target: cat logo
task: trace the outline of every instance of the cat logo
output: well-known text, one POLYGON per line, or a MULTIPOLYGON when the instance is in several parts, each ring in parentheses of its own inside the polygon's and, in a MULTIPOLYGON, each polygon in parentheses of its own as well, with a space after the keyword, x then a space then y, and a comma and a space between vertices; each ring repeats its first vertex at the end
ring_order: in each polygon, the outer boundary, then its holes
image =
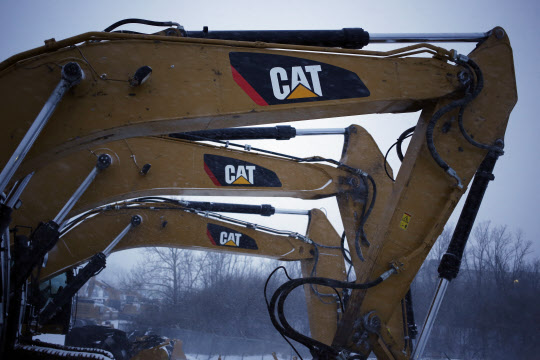
POLYGON ((304 58, 274 54, 247 52, 229 52, 232 78, 236 83, 254 103, 260 106, 278 105, 292 103, 322 101, 358 98, 370 96, 370 92, 356 72, 330 64, 304 58))
POLYGON ((257 166, 246 166, 240 165, 236 167, 233 165, 225 165, 225 180, 227 184, 244 185, 254 185, 254 172, 257 166))
POLYGON ((318 97, 323 95, 319 78, 319 74, 322 70, 321 65, 311 65, 307 66, 294 66, 288 71, 281 67, 275 67, 270 70, 270 75, 274 97, 280 100, 318 97), (306 74, 306 73, 310 75, 311 85, 306 74))
POLYGON ((207 223, 207 234, 208 238, 213 245, 218 246, 233 247, 243 249, 254 250, 258 250, 258 247, 254 239, 247 235, 221 225, 211 223, 207 223))
POLYGON ((272 171, 257 164, 233 158, 210 154, 204 154, 204 170, 212 182, 217 186, 244 187, 281 187, 282 185, 276 174, 272 171))
POLYGON ((225 232, 221 232, 220 235, 220 244, 226 246, 233 246, 238 247, 240 243, 240 239, 242 235, 243 234, 237 233, 230 232, 232 233, 225 232))

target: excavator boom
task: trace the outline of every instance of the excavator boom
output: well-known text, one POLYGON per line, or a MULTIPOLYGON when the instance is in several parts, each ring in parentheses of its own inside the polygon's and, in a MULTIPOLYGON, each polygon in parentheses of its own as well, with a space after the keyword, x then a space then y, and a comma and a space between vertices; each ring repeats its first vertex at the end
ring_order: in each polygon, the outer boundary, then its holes
MULTIPOLYGON (((3 238, 3 346, 9 351, 24 338, 18 331, 18 310, 24 301, 23 284, 28 274, 10 275, 9 256, 13 256, 15 265, 37 270, 46 256, 46 266, 34 274, 33 281, 46 280, 79 265, 99 253, 146 246, 164 246, 230 252, 302 262, 302 278, 287 281, 273 295, 269 305, 271 319, 278 332, 307 346, 315 358, 366 358, 373 351, 379 359, 410 359, 413 354, 409 287, 473 176, 488 176, 484 170, 477 173, 487 154, 495 158, 503 154, 504 136, 510 113, 517 100, 514 67, 509 39, 502 27, 460 38, 479 43, 468 56, 425 43, 388 51, 357 50, 369 42, 396 38, 388 34, 371 35, 361 29, 345 29, 334 32, 291 33, 189 32, 172 22, 165 26, 177 26, 152 35, 111 32, 120 22, 104 32, 91 32, 60 41, 50 40, 42 47, 19 54, 0 63, 0 96, 4 102, 0 150, 0 190, 7 192, 0 209, 3 238), (344 146, 340 160, 314 156, 307 158, 245 146, 233 151, 231 141, 273 131, 243 127, 266 124, 377 113, 399 113, 421 111, 418 123, 399 138, 412 137, 395 179, 376 143, 366 130, 355 124, 343 130, 344 146), (311 210, 307 235, 256 226, 215 212, 253 212, 255 207, 213 203, 199 204, 177 196, 207 196, 292 197, 309 200, 336 196, 345 233, 341 238, 320 210, 311 210), (305 289, 311 336, 298 333, 287 321, 282 308, 288 294, 299 285, 305 289), (338 320, 339 302, 321 303, 320 295, 343 294, 343 288, 353 291, 342 316, 338 320), (356 282, 347 282, 345 262, 354 266, 356 282), (142 225, 123 231, 135 214, 141 217, 142 225), (30 241, 13 231, 30 226, 30 241), (119 232, 126 236, 110 244, 119 232), (296 37, 301 43, 290 43, 296 37)), ((465 226, 456 237, 453 266, 459 268, 460 256, 468 235, 465 226)), ((401 41, 434 40, 433 36, 405 34, 401 41)), ((271 205, 256 206, 264 216, 276 211, 271 205)), ((277 128, 275 139, 292 138, 277 128)), ((440 41, 456 40, 455 36, 439 36, 440 41)))

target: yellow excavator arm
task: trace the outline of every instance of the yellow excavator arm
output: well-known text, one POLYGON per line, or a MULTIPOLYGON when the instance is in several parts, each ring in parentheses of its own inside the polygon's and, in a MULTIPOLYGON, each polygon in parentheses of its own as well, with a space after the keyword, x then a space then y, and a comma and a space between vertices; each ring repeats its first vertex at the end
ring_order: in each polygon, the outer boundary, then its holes
MULTIPOLYGON (((287 294, 299 285, 305 288, 312 338, 298 333, 281 319, 274 324, 281 333, 306 345, 317 358, 367 357, 372 350, 381 359, 416 359, 403 301, 416 274, 449 217, 473 177, 489 179, 495 160, 503 151, 505 128, 517 97, 512 52, 505 30, 498 27, 479 37, 477 46, 468 56, 425 43, 384 52, 346 48, 364 46, 366 33, 357 29, 344 29, 345 42, 306 41, 297 46, 282 33, 275 42, 224 40, 225 34, 195 34, 173 28, 151 35, 94 31, 61 41, 47 40, 45 46, 11 57, 0 64, 0 97, 4 103, 0 147, 0 190, 7 195, 2 201, 3 263, 3 334, 17 333, 18 317, 11 314, 21 300, 21 287, 44 256, 48 263, 40 272, 41 280, 85 262, 97 253, 143 246, 166 246, 247 253, 251 255, 302 261, 303 277, 282 285, 270 303, 278 314, 287 294), (300 158, 279 153, 232 149, 237 127, 375 113, 402 113, 422 110, 416 126, 403 135, 412 137, 394 182, 376 142, 361 126, 353 125, 342 131, 345 141, 341 159, 300 158), (205 211, 186 200, 169 200, 177 195, 294 197, 307 200, 336 196, 356 277, 354 285, 346 282, 342 242, 322 213, 312 209, 307 236, 282 236, 203 216, 205 211), (337 304, 322 304, 313 288, 333 294, 332 288, 349 288, 353 291, 344 313, 337 322, 337 304), (305 238, 322 245, 333 255, 319 258, 316 277, 312 272, 316 245, 304 243, 305 238), (8 228, 33 227, 29 243, 9 234, 8 228), (236 234, 240 234, 250 246, 238 247, 236 234), (11 270, 7 260, 11 249, 15 264, 11 270), (120 232, 123 236, 109 249, 110 243, 120 232), (217 139, 221 146, 200 143, 217 139), (130 220, 138 214, 137 227, 130 220)), ((475 190, 460 236, 446 260, 459 270, 459 259, 474 218, 481 190, 475 190)), ((17 340, 16 334, 7 336, 2 345, 10 352, 17 340)), ((284 127, 277 130, 276 140, 285 138, 281 131, 292 131, 284 127)), ((323 31, 309 36, 327 36, 323 31)), ((248 128, 247 132, 258 133, 257 128, 248 128)))

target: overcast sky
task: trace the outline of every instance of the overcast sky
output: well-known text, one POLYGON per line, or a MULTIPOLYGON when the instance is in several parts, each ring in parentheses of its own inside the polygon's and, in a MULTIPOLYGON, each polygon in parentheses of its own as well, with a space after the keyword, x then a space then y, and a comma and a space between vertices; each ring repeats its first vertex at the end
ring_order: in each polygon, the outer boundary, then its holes
MULTIPOLYGON (((211 30, 244 29, 340 29, 346 27, 361 27, 372 33, 390 33, 485 32, 496 26, 503 26, 509 35, 514 52, 518 91, 518 102, 510 117, 506 138, 505 154, 498 163, 495 170, 496 181, 490 184, 477 221, 491 220, 496 225, 508 225, 513 231, 523 229, 526 238, 534 242, 536 255, 540 257, 540 241, 537 235, 537 217, 540 210, 540 197, 537 186, 540 173, 538 156, 540 148, 537 139, 540 129, 536 108, 539 77, 538 62, 538 21, 540 17, 540 1, 434 1, 430 0, 422 1, 277 1, 173 1, 23 1, 1 0, 0 5, 0 28, 2 35, 0 54, 2 60, 14 54, 42 45, 45 39, 54 38, 58 40, 89 31, 102 30, 114 22, 126 18, 143 18, 151 20, 180 22, 187 30, 201 30, 206 24, 211 30)), ((419 114, 377 116, 373 115, 296 123, 297 127, 346 127, 354 122, 365 127, 372 133, 384 153, 402 131, 416 123, 419 114)), ((284 149, 296 155, 322 155, 340 158, 342 137, 325 140, 329 148, 322 149, 319 142, 312 139, 298 139, 285 146, 280 142, 280 150, 284 149)), ((299 201, 278 202, 279 207, 309 208, 322 206, 326 208, 337 230, 342 229, 332 201, 307 203, 299 201)), ((465 44, 442 45, 467 54, 473 46, 465 44)), ((123 28, 151 32, 157 29, 128 26, 123 28)), ((392 156, 390 162, 396 174, 399 162, 392 156)), ((277 203, 272 199, 263 199, 261 203, 277 203)), ((457 222, 456 212, 451 220, 457 222)), ((389 45, 380 45, 385 49, 390 49, 389 45)))

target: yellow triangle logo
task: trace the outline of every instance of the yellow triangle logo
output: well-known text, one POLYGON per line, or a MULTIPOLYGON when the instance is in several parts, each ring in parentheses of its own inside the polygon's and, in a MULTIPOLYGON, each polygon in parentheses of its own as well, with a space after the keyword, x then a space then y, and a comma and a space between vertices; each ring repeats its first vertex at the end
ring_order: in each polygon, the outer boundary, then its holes
POLYGON ((233 184, 244 185, 251 185, 251 184, 245 177, 241 176, 237 179, 237 180, 233 182, 233 184))
POLYGON ((318 95, 317 95, 308 89, 303 85, 299 84, 294 90, 287 98, 288 99, 297 99, 301 98, 318 97, 318 95))
POLYGON ((231 240, 229 241, 223 245, 230 246, 236 246, 234 247, 238 246, 231 240))

